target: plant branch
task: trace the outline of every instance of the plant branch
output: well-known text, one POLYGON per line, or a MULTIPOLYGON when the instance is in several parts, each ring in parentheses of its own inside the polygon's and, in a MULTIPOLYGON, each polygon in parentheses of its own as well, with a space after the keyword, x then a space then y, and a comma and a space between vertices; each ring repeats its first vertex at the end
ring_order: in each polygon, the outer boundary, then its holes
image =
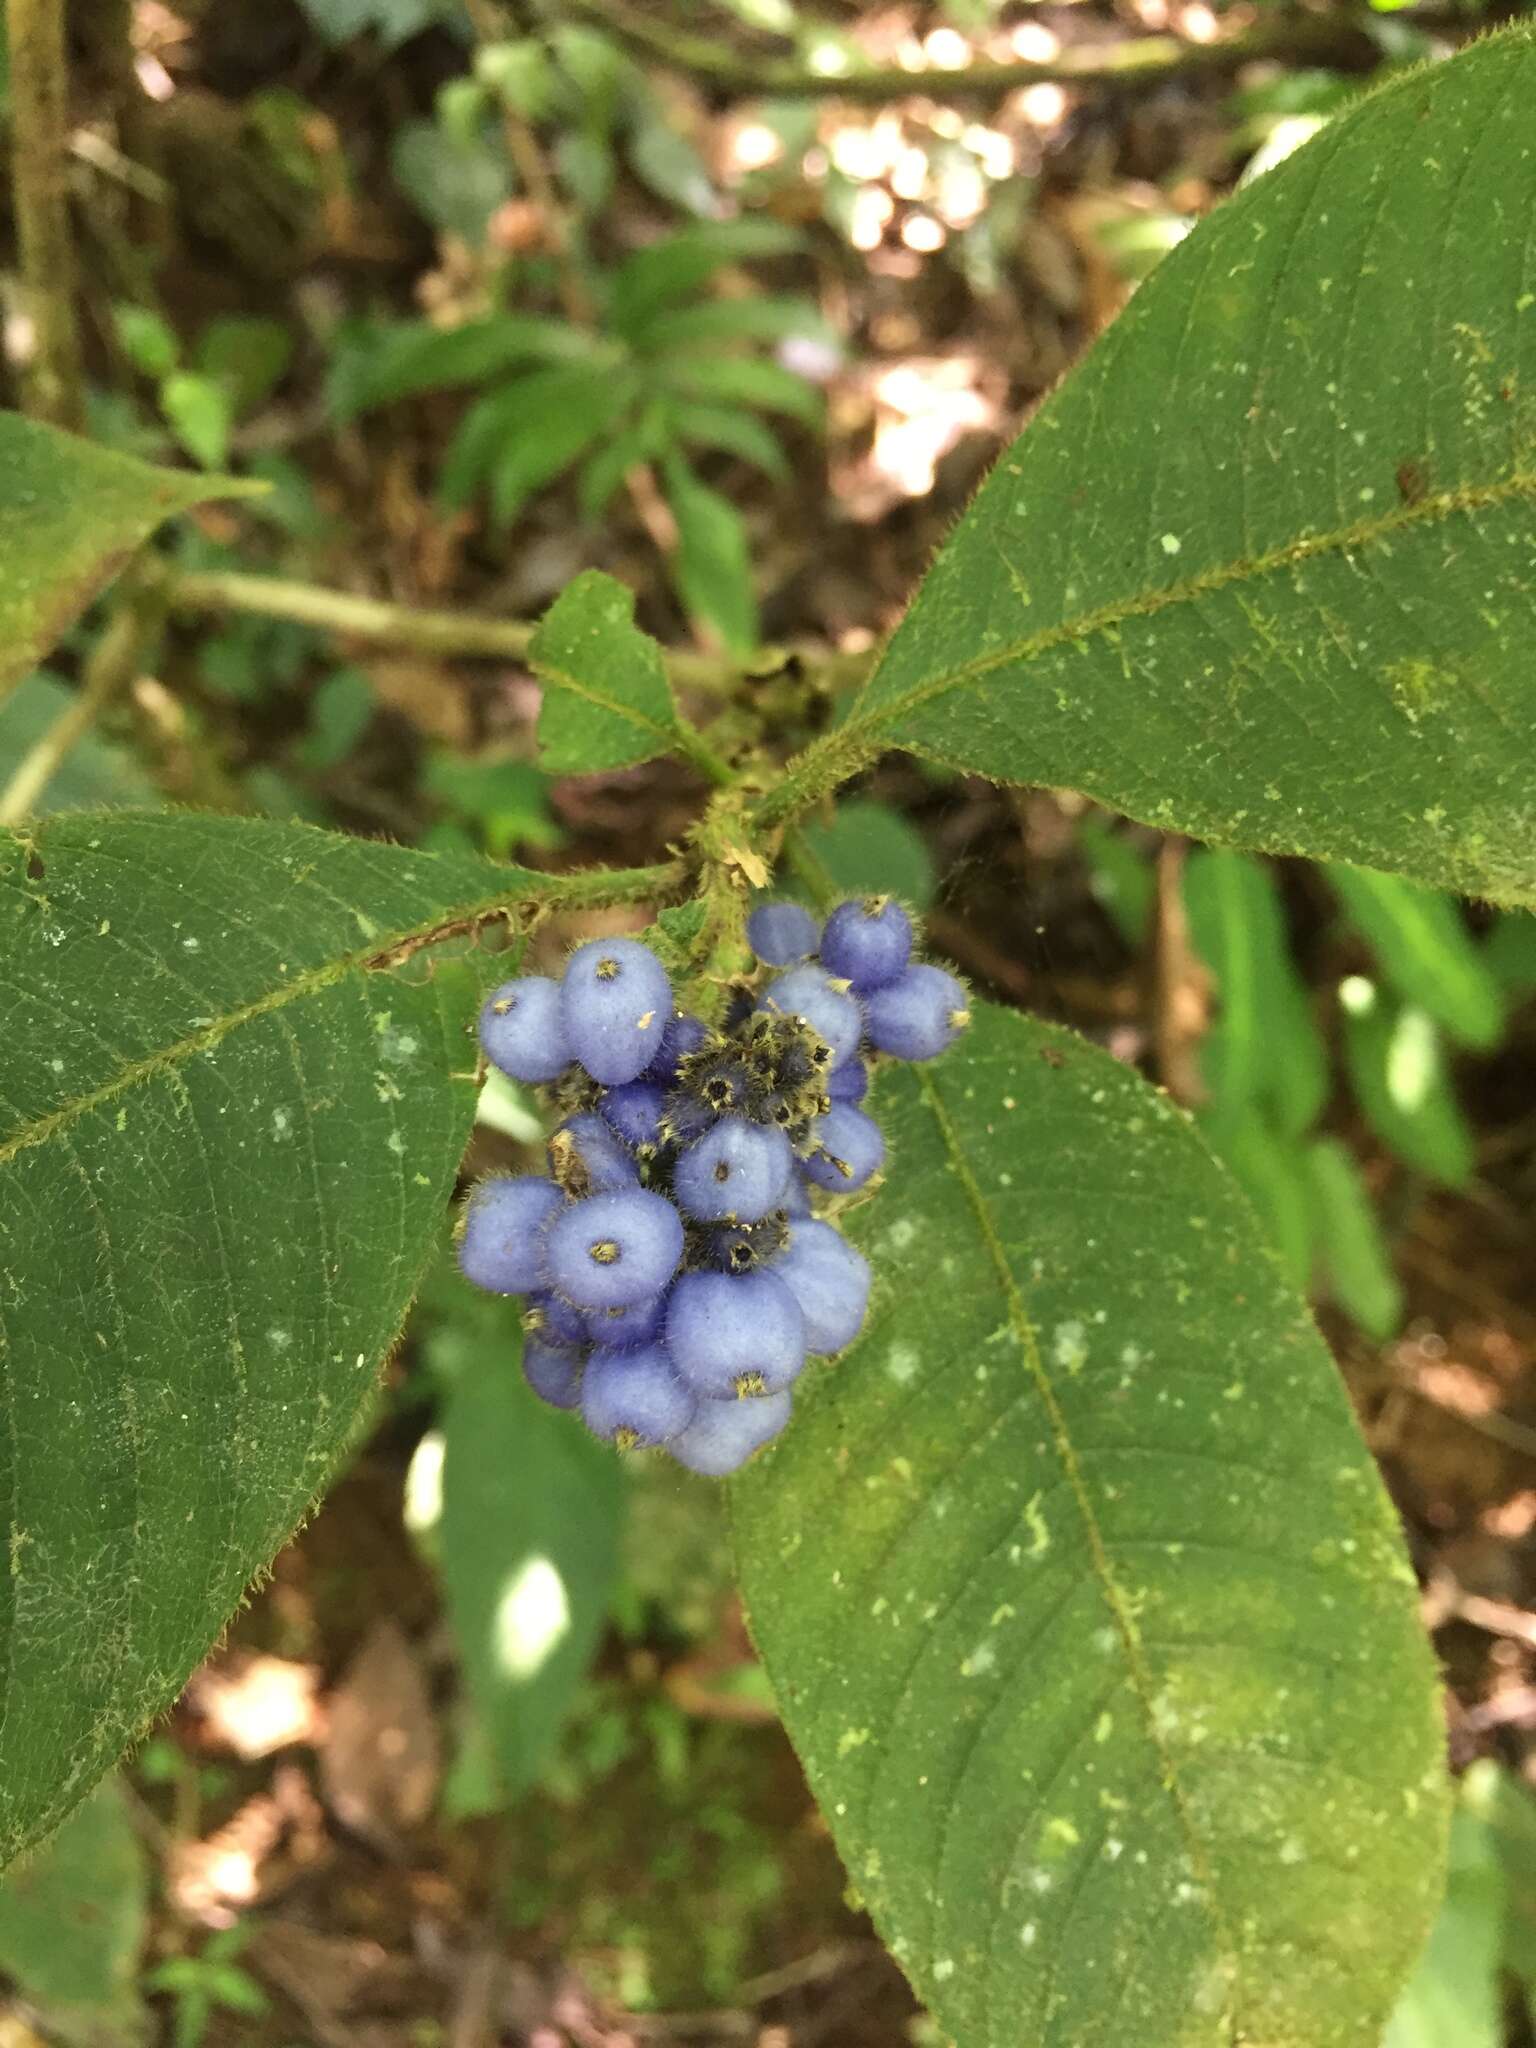
POLYGON ((1050 61, 976 61, 963 68, 872 66, 839 73, 815 69, 795 60, 771 60, 735 53, 716 38, 690 34, 644 17, 621 0, 569 0, 574 10, 598 19, 645 55, 732 95, 779 98, 812 96, 875 102, 927 92, 944 100, 996 98, 1043 81, 1125 89, 1174 77, 1225 71, 1260 58, 1289 57, 1315 62, 1346 61, 1371 48, 1357 18, 1291 12, 1211 43, 1188 42, 1171 35, 1149 35, 1106 44, 1068 46, 1050 61))
POLYGON ((103 709, 133 680, 158 618, 158 610, 146 602, 142 589, 125 587, 88 662, 80 691, 24 756, 0 792, 0 827, 15 826, 29 815, 64 762, 89 731, 103 709))
POLYGON ((70 135, 67 113, 64 0, 6 0, 6 22, 9 40, 13 194, 21 275, 27 312, 32 324, 32 353, 26 376, 26 407, 36 418, 78 432, 84 423, 84 384, 74 296, 75 267, 68 190, 70 135))

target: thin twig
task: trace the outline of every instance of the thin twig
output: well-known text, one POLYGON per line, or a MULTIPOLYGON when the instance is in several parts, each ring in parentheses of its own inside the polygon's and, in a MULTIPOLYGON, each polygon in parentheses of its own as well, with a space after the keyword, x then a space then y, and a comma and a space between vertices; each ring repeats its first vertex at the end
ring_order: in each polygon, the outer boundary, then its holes
POLYGON ((154 621, 139 592, 127 588, 119 599, 86 668, 82 689, 23 758, 0 793, 0 826, 15 826, 29 815, 64 762, 89 731, 104 707, 134 678, 154 621))
POLYGON ((84 383, 74 298, 75 269, 68 185, 71 134, 68 121, 64 0, 5 0, 9 41, 13 195, 22 284, 32 331, 32 349, 26 373, 26 410, 53 425, 79 432, 84 422, 84 383))

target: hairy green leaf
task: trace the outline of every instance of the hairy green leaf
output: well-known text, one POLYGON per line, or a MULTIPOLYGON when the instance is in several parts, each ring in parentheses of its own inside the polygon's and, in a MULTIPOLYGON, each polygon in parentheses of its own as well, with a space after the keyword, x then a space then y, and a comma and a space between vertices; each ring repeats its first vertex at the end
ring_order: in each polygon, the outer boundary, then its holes
POLYGON ((1386 84, 1203 223, 1158 268, 1092 353, 1005 456, 938 560, 882 664, 821 760, 829 771, 886 743, 998 779, 1072 786, 1152 823, 1254 848, 1332 856, 1511 902, 1536 903, 1535 670, 1529 656, 1536 542, 1536 294, 1528 287, 1536 207, 1536 35, 1521 27, 1386 84))
POLYGON ((125 559, 165 518, 210 498, 242 493, 251 487, 235 480, 154 468, 12 413, 0 412, 0 696, 31 670, 125 559))
POLYGON ((0 1578, 0 1862, 55 1824, 180 1687, 241 1595, 319 1493, 366 1405, 441 1216, 472 1116, 474 1051, 465 1034, 477 983, 496 971, 496 956, 388 965, 424 942, 563 885, 471 857, 431 857, 297 827, 191 815, 126 813, 52 818, 0 839, 0 1032, 8 1049, 0 1117, 0 1511, 10 1566, 0 1578))
POLYGON ((635 595, 629 587, 595 569, 575 577, 541 620, 530 650, 530 663, 547 688, 537 728, 543 767, 553 775, 583 773, 632 765, 672 749, 680 720, 659 646, 634 625, 635 595))
POLYGON ((1110 1058, 1065 1031, 980 1005, 971 1043, 931 1069, 880 1077, 876 1096, 897 1166, 883 1195, 848 1219, 877 1273, 867 1331, 837 1364, 808 1370, 796 1420, 732 1488, 735 1544, 754 1629, 784 1714, 852 1876, 899 1960, 958 2048, 1081 2047, 1134 2040, 1139 2048, 1356 2048, 1376 2037, 1438 1897, 1444 1793, 1436 1694, 1401 1538, 1328 1355, 1259 1238, 1247 1205, 1171 1104, 1110 1058))

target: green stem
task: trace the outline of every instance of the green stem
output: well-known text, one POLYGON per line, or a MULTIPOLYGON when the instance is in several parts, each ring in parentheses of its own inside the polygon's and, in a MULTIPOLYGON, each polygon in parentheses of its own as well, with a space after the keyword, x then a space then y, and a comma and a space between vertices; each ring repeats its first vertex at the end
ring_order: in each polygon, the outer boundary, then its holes
POLYGON ((0 827, 18 824, 34 810, 46 787, 110 701, 132 681, 158 620, 158 610, 146 602, 143 591, 126 582, 86 667, 81 690, 23 757, 0 792, 0 827))
POLYGON ((759 834, 793 819, 867 767, 882 750, 881 743, 856 724, 848 724, 823 735, 790 761, 782 777, 756 802, 751 813, 752 826, 759 834))
POLYGON ((21 275, 33 336, 26 386, 27 411, 54 425, 78 432, 84 423, 84 383, 74 296, 75 264, 69 205, 69 138, 64 0, 5 0, 9 44, 13 196, 21 275))

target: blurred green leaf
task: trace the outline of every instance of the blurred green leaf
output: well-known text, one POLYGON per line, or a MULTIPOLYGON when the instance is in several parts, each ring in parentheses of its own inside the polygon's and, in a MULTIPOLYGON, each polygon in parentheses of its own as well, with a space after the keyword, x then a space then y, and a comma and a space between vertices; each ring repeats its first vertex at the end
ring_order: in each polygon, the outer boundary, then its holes
POLYGON ((777 363, 755 357, 686 355, 668 359, 658 366, 658 374, 666 386, 684 398, 723 402, 784 414, 818 430, 823 421, 824 405, 821 393, 812 384, 777 363))
POLYGON ((519 846, 549 848, 561 844, 565 836, 549 811, 549 776, 529 761, 491 754, 470 757, 442 748, 430 755, 422 781, 427 792, 463 816, 475 820, 484 848, 500 859, 510 856, 519 846))
POLYGON ((541 621, 530 649, 530 664, 547 688, 538 728, 542 765, 551 774, 583 773, 632 765, 671 750, 680 720, 659 646, 634 625, 635 593, 615 579, 595 570, 584 572, 569 584, 541 621))
POLYGON ((741 516, 729 498, 702 482, 682 457, 671 453, 662 458, 662 487, 677 522, 678 544, 670 564, 673 581, 690 616, 710 626, 729 652, 741 656, 751 653, 759 641, 759 616, 753 584, 750 546, 741 516))
POLYGON ((1382 971, 1405 1001, 1423 1006, 1458 1042, 1484 1050, 1497 1043, 1503 1029, 1503 1002, 1498 985, 1451 897, 1391 874, 1333 864, 1326 870, 1351 922, 1373 951, 1382 971))
POLYGON ((1446 1896, 1422 1957, 1387 2028, 1382 2048, 1502 2048, 1505 2041, 1501 1974, 1507 1901, 1505 1879, 1494 1834, 1487 1822, 1461 1803, 1452 1817, 1446 1896))
MULTIPOLYGON (((47 784, 42 808, 49 812, 113 805, 156 805, 162 795, 130 754, 93 729, 81 738, 47 784)), ((0 706, 0 761, 20 761, 42 737, 61 714, 78 701, 76 692, 45 670, 26 678, 0 706)))
POLYGON ((236 419, 242 419, 260 406, 278 386, 292 359, 293 339, 289 329, 279 321, 257 317, 223 316, 210 321, 199 337, 194 359, 199 372, 223 386, 236 419))
POLYGON ((303 767, 320 772, 335 766, 350 754, 370 724, 376 704, 372 682, 366 671, 351 666, 334 670, 320 681, 310 699, 307 728, 295 751, 303 767))
POLYGON ((477 247, 482 243, 490 215, 513 194, 511 169, 501 148, 489 140, 466 142, 453 136, 433 120, 409 122, 395 131, 391 147, 391 165, 396 184, 427 221, 477 247))
POLYGON ((790 339, 809 338, 838 356, 842 349, 841 337, 811 301, 787 297, 759 297, 718 298, 696 306, 660 313, 641 327, 634 336, 636 348, 648 354, 665 355, 675 350, 712 348, 738 339, 775 343, 790 339))
POLYGON ((1293 1136, 1281 1133, 1258 1112, 1248 1107, 1238 1114, 1196 1118, 1208 1142, 1242 1186, 1258 1212, 1268 1240, 1295 1285, 1306 1290, 1312 1273, 1315 1227, 1308 1164, 1304 1149, 1293 1136))
POLYGON ((539 121, 549 109, 556 90, 549 51, 536 37, 528 36, 482 45, 475 57, 475 75, 509 107, 528 121, 539 121))
POLYGON ((1536 913, 1515 910, 1500 913, 1482 946, 1483 963, 1507 997, 1520 998, 1536 989, 1536 913))
POLYGON ((392 49, 427 28, 441 24, 462 29, 463 18, 459 0, 300 0, 300 4, 322 36, 336 45, 372 31, 387 49, 392 49))
POLYGON ((137 2039, 144 2019, 134 1983, 139 1955, 146 1933, 149 1872, 129 1814, 124 1785, 115 1775, 99 1785, 42 1846, 0 1879, 0 1968, 13 1977, 67 2041, 106 2023, 137 2039))
POLYGON ((174 329, 161 315, 148 308, 130 304, 119 304, 113 308, 113 323, 118 340, 135 368, 148 378, 161 379, 175 369, 180 358, 180 343, 174 329))
POLYGON ((704 223, 681 230, 634 253, 619 267, 612 280, 609 319, 616 331, 631 336, 663 308, 691 295, 722 267, 735 262, 790 253, 803 247, 803 237, 796 231, 768 218, 747 217, 731 221, 704 223))
POLYGON ((591 1662, 616 1578, 623 1494, 621 1469, 614 1455, 585 1434, 576 1418, 554 1412, 529 1392, 519 1369, 521 1341, 517 1303, 476 1295, 463 1283, 455 1344, 460 1352, 444 1414, 440 1554, 449 1612, 462 1652, 469 1689, 508 1800, 537 1780, 591 1662))
POLYGON ((497 314, 445 330, 423 322, 355 322, 343 330, 331 362, 327 388, 329 405, 337 419, 347 420, 373 407, 427 391, 484 383, 526 364, 584 361, 600 353, 601 344, 591 335, 561 320, 533 315, 497 314))
POLYGON ((463 504, 481 485, 489 483, 493 519, 501 526, 509 525, 531 496, 565 470, 630 407, 637 388, 631 370, 605 371, 582 363, 536 370, 480 400, 468 410, 445 456, 439 486, 449 504, 463 504))
POLYGON ((1458 1102, 1447 1067, 1441 1028, 1426 1010, 1383 991, 1361 976, 1348 978, 1340 990, 1345 1058, 1353 1089, 1370 1126, 1396 1156, 1410 1166, 1452 1186, 1465 1187, 1475 1168, 1475 1139, 1458 1102))
POLYGON ((177 371, 166 377, 160 386, 158 403, 182 448, 206 469, 219 469, 227 460, 234 417, 229 395, 221 383, 195 372, 177 371))
POLYGON ((635 174, 654 195, 691 214, 701 216, 711 212, 718 200, 706 163, 693 143, 657 112, 648 108, 631 126, 626 149, 635 174))
POLYGON ((853 896, 893 893, 914 910, 924 911, 932 904, 937 888, 934 862, 921 835, 904 817, 887 805, 873 800, 855 798, 839 804, 829 821, 814 821, 803 828, 810 847, 839 890, 853 896))
POLYGON ((1089 868, 1091 893, 1113 920, 1131 951, 1139 951, 1145 940, 1155 899, 1156 884, 1149 856, 1122 833, 1116 831, 1104 814, 1089 810, 1077 822, 1075 836, 1089 868))
POLYGON ((553 155, 560 182, 580 211, 589 216, 599 214, 607 205, 612 194, 617 168, 611 145, 604 134, 589 130, 564 130, 556 137, 553 155))
POLYGON ((1306 1156, 1314 1214, 1319 1262, 1334 1298, 1371 1336, 1383 1341, 1396 1331, 1403 1315, 1403 1294, 1384 1241, 1374 1206, 1352 1154, 1334 1138, 1320 1138, 1307 1147, 1306 1156))
POLYGON ((679 438, 686 444, 732 455, 754 466, 778 482, 788 479, 789 465, 783 448, 771 432, 751 413, 735 406, 677 402, 668 406, 666 417, 679 438))

